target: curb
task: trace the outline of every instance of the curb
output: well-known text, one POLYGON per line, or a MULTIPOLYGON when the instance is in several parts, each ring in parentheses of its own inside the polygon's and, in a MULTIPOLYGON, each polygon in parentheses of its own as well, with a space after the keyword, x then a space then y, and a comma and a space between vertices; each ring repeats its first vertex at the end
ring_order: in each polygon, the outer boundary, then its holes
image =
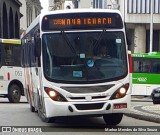
POLYGON ((147 116, 142 114, 130 113, 125 113, 127 114, 123 114, 129 117, 135 118, 141 120, 150 121, 151 122, 160 123, 160 118, 158 118, 151 116, 147 116))
POLYGON ((139 99, 131 99, 132 102, 154 102, 151 100, 139 99))
POLYGON ((135 118, 138 119, 152 122, 156 123, 160 123, 160 114, 158 115, 152 114, 152 112, 148 113, 150 112, 147 113, 147 111, 146 113, 144 109, 144 112, 142 111, 137 110, 134 108, 141 107, 143 106, 135 106, 131 108, 129 112, 124 114, 125 115, 129 117, 135 118))

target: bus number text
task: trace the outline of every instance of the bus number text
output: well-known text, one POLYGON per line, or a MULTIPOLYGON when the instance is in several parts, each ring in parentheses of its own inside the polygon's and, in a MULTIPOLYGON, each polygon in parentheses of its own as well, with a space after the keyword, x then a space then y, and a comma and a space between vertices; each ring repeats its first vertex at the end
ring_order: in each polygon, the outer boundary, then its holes
POLYGON ((15 71, 15 76, 22 76, 22 71, 15 71))

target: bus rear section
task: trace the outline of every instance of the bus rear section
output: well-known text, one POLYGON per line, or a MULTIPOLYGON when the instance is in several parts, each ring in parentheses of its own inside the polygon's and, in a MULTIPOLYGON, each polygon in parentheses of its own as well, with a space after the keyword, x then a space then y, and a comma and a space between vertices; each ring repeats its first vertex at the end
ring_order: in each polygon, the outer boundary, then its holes
POLYGON ((21 96, 24 95, 23 82, 24 81, 23 74, 24 74, 23 70, 21 66, 21 40, 13 39, 0 39, 0 97, 8 98, 10 102, 16 103, 20 101, 21 96))
POLYGON ((156 88, 159 87, 160 83, 159 81, 160 79, 160 74, 159 76, 160 70, 160 53, 158 52, 153 52, 151 53, 146 53, 132 54, 133 64, 132 84, 132 95, 137 96, 151 96, 151 92, 156 88))
POLYGON ((130 106, 130 79, 126 39, 123 21, 119 12, 114 10, 96 10, 89 9, 87 10, 83 10, 55 11, 42 14, 36 19, 26 31, 26 35, 22 38, 23 54, 24 56, 23 63, 25 70, 25 75, 27 87, 25 93, 29 103, 30 103, 30 108, 32 112, 37 111, 42 120, 47 122, 55 120, 60 117, 79 116, 103 116, 104 119, 107 125, 116 125, 120 123, 123 117, 123 113, 127 112, 127 111, 130 106))

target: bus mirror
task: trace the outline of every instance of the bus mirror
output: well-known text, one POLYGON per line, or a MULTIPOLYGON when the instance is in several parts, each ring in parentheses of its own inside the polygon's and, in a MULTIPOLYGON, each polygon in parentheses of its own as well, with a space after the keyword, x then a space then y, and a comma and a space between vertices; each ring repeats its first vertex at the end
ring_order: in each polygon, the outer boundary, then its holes
POLYGON ((36 38, 35 41, 35 55, 36 57, 40 57, 41 55, 41 38, 36 38))

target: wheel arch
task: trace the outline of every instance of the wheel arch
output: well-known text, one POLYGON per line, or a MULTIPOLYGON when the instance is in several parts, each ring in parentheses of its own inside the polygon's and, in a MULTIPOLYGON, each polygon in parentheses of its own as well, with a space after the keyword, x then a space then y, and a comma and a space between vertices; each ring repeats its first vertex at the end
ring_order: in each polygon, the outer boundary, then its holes
POLYGON ((20 87, 21 95, 24 96, 24 87, 21 81, 17 80, 13 80, 9 83, 8 87, 8 91, 9 93, 9 89, 11 85, 15 84, 19 86, 20 87))

